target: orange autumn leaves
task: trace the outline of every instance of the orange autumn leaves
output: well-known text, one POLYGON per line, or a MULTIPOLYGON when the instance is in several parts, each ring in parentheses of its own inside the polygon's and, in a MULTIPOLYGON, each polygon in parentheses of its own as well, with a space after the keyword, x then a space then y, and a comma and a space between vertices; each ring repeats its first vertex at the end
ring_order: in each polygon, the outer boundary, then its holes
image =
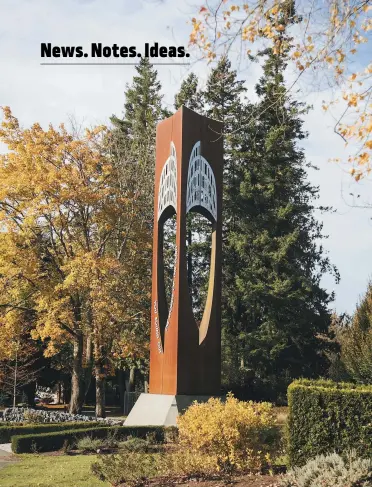
MULTIPOLYGON (((7 145, 8 152, 0 157, 0 360, 6 355, 7 343, 24 333, 25 311, 29 311, 28 324, 33 338, 41 338, 47 345, 46 354, 53 355, 77 333, 87 336, 92 333, 96 347, 95 354, 103 348, 109 350, 116 339, 119 343, 122 332, 133 324, 132 316, 136 313, 139 320, 148 318, 139 313, 148 285, 143 267, 146 263, 144 249, 151 248, 151 235, 141 216, 141 207, 135 203, 139 191, 131 182, 119 181, 117 162, 110 154, 105 144, 107 129, 103 126, 88 130, 81 138, 74 135, 62 125, 58 130, 50 125, 46 131, 37 123, 23 130, 9 108, 5 106, 0 131, 0 140, 7 145)), ((133 346, 136 350, 141 345, 125 342, 125 354, 133 346)), ((117 353, 124 351, 117 345, 117 353)))
POLYGON ((274 53, 288 52, 288 56, 297 70, 297 77, 293 85, 305 73, 313 75, 312 82, 320 77, 327 83, 327 87, 337 90, 337 94, 331 101, 323 102, 323 110, 333 110, 338 103, 341 115, 336 118, 335 131, 344 139, 350 153, 348 162, 351 166, 350 172, 356 180, 371 172, 372 166, 371 154, 372 110, 371 97, 372 87, 371 81, 372 69, 370 56, 355 57, 370 39, 370 33, 372 29, 372 7, 368 0, 327 0, 327 2, 308 2, 299 0, 295 3, 287 0, 259 0, 253 1, 217 0, 201 7, 196 16, 191 20, 192 28, 190 36, 190 44, 195 46, 209 62, 232 50, 238 50, 241 60, 263 46, 272 48, 274 53), (282 35, 289 24, 292 26, 288 36, 282 35), (361 60, 367 63, 359 69, 361 60))

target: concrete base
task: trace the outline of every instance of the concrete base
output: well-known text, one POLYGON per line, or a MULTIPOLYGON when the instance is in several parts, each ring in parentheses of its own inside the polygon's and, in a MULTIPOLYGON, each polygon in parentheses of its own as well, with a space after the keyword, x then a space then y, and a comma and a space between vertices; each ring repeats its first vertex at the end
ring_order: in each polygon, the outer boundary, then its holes
POLYGON ((206 402, 211 396, 174 395, 153 394, 142 393, 139 397, 124 423, 125 426, 175 426, 178 415, 186 410, 194 401, 201 402, 206 402))

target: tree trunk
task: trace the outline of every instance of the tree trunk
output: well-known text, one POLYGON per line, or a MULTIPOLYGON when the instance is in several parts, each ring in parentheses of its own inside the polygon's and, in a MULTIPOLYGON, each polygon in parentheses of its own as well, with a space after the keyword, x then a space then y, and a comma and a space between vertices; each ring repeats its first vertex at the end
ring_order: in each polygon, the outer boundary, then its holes
POLYGON ((17 380, 18 362, 18 348, 17 346, 15 357, 14 377, 13 382, 13 408, 15 408, 16 404, 17 386, 17 380))
POLYGON ((61 381, 58 381, 57 390, 57 404, 59 405, 61 404, 62 392, 62 386, 61 381))
POLYGON ((133 392, 134 392, 135 388, 135 367, 131 367, 130 371, 129 382, 130 391, 133 392))
POLYGON ((84 401, 85 396, 84 383, 84 372, 82 363, 83 359, 83 336, 81 332, 77 332, 74 338, 73 347, 73 362, 72 366, 71 389, 71 396, 69 412, 72 414, 77 414, 81 413, 84 401))
POLYGON ((129 370, 129 374, 127 370, 126 371, 126 381, 125 379, 126 390, 129 394, 129 392, 134 392, 135 380, 135 367, 131 367, 129 370))
POLYGON ((105 370, 102 363, 98 362, 95 366, 96 391, 96 416, 103 418, 106 416, 105 411, 105 395, 106 375, 105 370))
POLYGON ((62 395, 63 393, 62 399, 62 403, 65 405, 69 404, 71 399, 71 379, 66 376, 63 378, 63 382, 62 395))
POLYGON ((86 339, 85 360, 85 365, 83 377, 84 377, 84 401, 88 391, 91 383, 93 368, 93 346, 92 333, 89 333, 86 339))

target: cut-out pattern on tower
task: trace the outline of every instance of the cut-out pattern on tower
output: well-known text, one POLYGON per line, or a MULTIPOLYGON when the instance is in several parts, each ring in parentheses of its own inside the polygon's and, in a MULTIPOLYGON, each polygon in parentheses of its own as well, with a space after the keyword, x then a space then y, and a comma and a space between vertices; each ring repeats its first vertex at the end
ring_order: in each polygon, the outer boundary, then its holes
POLYGON ((213 217, 216 222, 217 218, 217 214, 216 185, 214 173, 209 163, 201 154, 201 143, 199 140, 194 146, 191 152, 188 171, 187 186, 187 201, 186 212, 188 212, 194 207, 200 206, 206 209, 213 217))
POLYGON ((171 142, 170 147, 170 155, 165 164, 162 171, 160 179, 160 186, 158 196, 158 219, 159 219, 164 210, 170 205, 174 207, 175 211, 177 211, 177 161, 176 150, 173 142, 171 142))

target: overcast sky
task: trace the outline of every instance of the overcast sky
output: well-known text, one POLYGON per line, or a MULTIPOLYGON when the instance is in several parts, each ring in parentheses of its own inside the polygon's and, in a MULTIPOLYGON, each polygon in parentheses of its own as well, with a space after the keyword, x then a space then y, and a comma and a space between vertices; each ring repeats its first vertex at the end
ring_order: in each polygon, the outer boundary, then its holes
MULTIPOLYGON (((24 127, 38 120, 45 128, 49 122, 57 125, 72 116, 83 124, 107 123, 109 115, 122 113, 123 95, 126 83, 131 81, 135 71, 133 66, 41 66, 40 47, 41 42, 49 42, 53 45, 80 45, 88 49, 93 41, 105 44, 134 45, 141 52, 145 42, 157 42, 161 45, 187 45, 190 26, 186 23, 203 3, 198 0, 0 0, 0 105, 9 105, 24 127)), ((335 308, 340 312, 352 312, 359 297, 365 290, 372 266, 372 210, 352 208, 353 198, 350 193, 362 195, 356 201, 368 202, 372 182, 353 184, 345 169, 327 161, 331 157, 345 157, 347 153, 341 140, 333 131, 334 122, 331 116, 322 112, 321 103, 328 93, 308 94, 305 99, 315 107, 306 118, 306 128, 311 135, 304 144, 307 159, 319 167, 319 171, 311 171, 309 176, 313 182, 320 185, 320 203, 334 207, 335 213, 320 216, 329 238, 322 243, 341 275, 341 282, 336 286, 331 278, 324 278, 323 285, 336 292, 335 308)), ((172 105, 174 94, 190 68, 175 66, 158 66, 158 70, 163 89, 165 103, 172 105)), ((252 92, 259 73, 258 67, 254 66, 239 74, 247 81, 248 94, 252 92)), ((191 67, 205 80, 209 69, 199 62, 191 67)))

